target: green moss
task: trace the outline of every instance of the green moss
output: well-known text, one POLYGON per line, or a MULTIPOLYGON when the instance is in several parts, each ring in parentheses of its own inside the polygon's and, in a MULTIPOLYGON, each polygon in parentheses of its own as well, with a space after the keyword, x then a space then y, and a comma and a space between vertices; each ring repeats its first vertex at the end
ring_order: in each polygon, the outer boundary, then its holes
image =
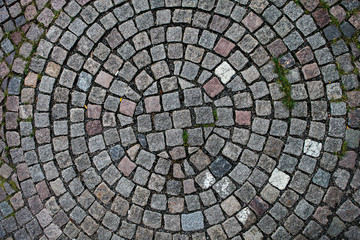
POLYGON ((348 19, 349 18, 354 15, 360 12, 360 7, 356 8, 350 11, 346 11, 346 15, 348 19))
POLYGON ((20 190, 17 188, 17 186, 15 182, 11 180, 7 180, 7 181, 14 190, 16 191, 20 190))
POLYGON ((35 136, 35 129, 34 128, 31 134, 30 132, 30 135, 28 136, 33 137, 35 136))
POLYGON ((295 4, 296 3, 299 7, 302 7, 301 4, 300 0, 293 0, 295 4))
POLYGON ((344 75, 348 75, 347 74, 343 68, 342 69, 340 65, 337 61, 336 64, 336 68, 340 75, 340 76, 344 75))
POLYGON ((284 94, 284 96, 282 100, 283 104, 290 110, 294 108, 295 102, 292 98, 291 95, 291 85, 287 78, 286 77, 287 71, 280 63, 278 59, 274 58, 273 59, 273 60, 275 64, 275 68, 274 72, 278 75, 277 81, 281 86, 280 85, 280 89, 284 94))
POLYGON ((182 138, 183 137, 184 146, 187 146, 188 144, 187 145, 188 141, 188 133, 185 129, 183 132, 182 138))
POLYGON ((218 119, 217 110, 213 110, 213 116, 216 122, 218 119))
POLYGON ((25 119, 25 122, 32 122, 33 118, 31 117, 29 117, 25 119))
POLYGON ((324 0, 320 0, 320 4, 319 2, 320 7, 328 11, 330 8, 330 7, 324 0))
POLYGON ((5 190, 4 184, 7 182, 13 189, 13 190, 17 192, 19 189, 17 187, 16 183, 10 179, 6 179, 0 176, 0 187, 4 189, 5 190))
POLYGON ((340 28, 340 23, 334 16, 330 15, 331 21, 331 23, 339 28, 340 28))
POLYGON ((335 152, 335 156, 336 155, 341 159, 344 157, 348 149, 347 144, 347 143, 348 142, 344 141, 341 147, 341 148, 340 152, 335 152))

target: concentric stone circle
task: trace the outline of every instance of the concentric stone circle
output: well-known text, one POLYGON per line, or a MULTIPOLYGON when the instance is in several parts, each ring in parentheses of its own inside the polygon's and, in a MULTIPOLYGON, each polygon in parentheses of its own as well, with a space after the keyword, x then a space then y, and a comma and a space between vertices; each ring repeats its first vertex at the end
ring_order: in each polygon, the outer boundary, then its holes
MULTIPOLYGON (((69 2, 39 44, 37 51, 38 58, 31 61, 30 70, 41 73, 42 65, 46 67, 36 88, 36 99, 33 122, 37 144, 24 150, 24 158, 29 168, 32 179, 21 183, 21 187, 45 184, 52 192, 44 198, 46 211, 54 218, 61 211, 64 218, 70 219, 59 228, 65 238, 88 239, 242 239, 260 239, 268 237, 275 239, 291 239, 301 233, 307 238, 315 238, 327 234, 332 237, 338 236, 328 223, 329 207, 337 203, 336 194, 338 189, 352 189, 346 183, 331 178, 338 158, 334 153, 341 150, 347 127, 340 83, 335 64, 326 60, 325 41, 312 17, 292 1, 170 0, 143 0, 124 1, 99 0, 79 6, 75 1, 69 2), (292 97, 295 101, 295 109, 287 109, 282 100, 284 94, 274 72, 274 57, 280 59, 280 63, 289 70, 287 77, 292 86, 292 97), (318 55, 311 53, 320 48, 318 55)), ((331 224, 350 223, 360 215, 356 202, 348 200, 347 207, 355 212, 352 217, 341 216, 332 218, 331 224)), ((335 178, 350 177, 350 173, 341 168, 334 173, 335 178)), ((22 119, 30 117, 31 113, 23 106, 22 119)), ((32 138, 31 133, 24 133, 21 140, 32 138)))
MULTIPOLYGON (((240 26, 234 19, 224 17, 220 4, 215 10, 215 15, 208 19, 201 19, 202 11, 196 11, 192 26, 193 10, 185 8, 159 10, 154 14, 139 6, 138 13, 133 16, 130 3, 125 3, 117 7, 107 9, 105 18, 101 24, 93 20, 88 27, 80 19, 70 24, 64 36, 82 33, 77 48, 68 55, 59 77, 43 88, 40 83, 38 99, 42 99, 42 92, 57 90, 62 93, 65 87, 72 88, 72 101, 64 104, 62 98, 50 105, 50 123, 53 127, 53 147, 56 154, 69 156, 65 166, 76 164, 79 177, 69 183, 70 192, 77 196, 84 188, 93 193, 95 201, 89 209, 88 221, 99 220, 106 214, 100 225, 117 230, 121 217, 127 217, 128 221, 155 229, 163 228, 169 231, 195 231, 205 228, 205 216, 208 227, 220 223, 250 204, 259 216, 268 208, 268 204, 258 196, 262 187, 266 185, 267 194, 283 190, 290 178, 282 171, 273 173, 273 179, 281 175, 280 182, 272 181, 273 186, 266 183, 276 163, 271 157, 279 158, 286 137, 287 122, 280 120, 271 120, 274 116, 272 109, 283 111, 283 119, 290 115, 278 100, 275 107, 270 100, 269 82, 274 81, 269 54, 251 34, 264 22, 250 10, 240 26), (171 160, 185 159, 182 164, 176 163, 172 164, 171 160), (269 75, 266 80, 260 74, 261 69, 269 75), (210 26, 205 30, 201 26, 207 20, 210 26), (94 42, 93 51, 89 48, 90 41, 94 42), (128 12, 129 16, 122 19, 123 12, 128 12), (90 212, 104 210, 97 215, 90 212), (196 17, 200 23, 193 24, 196 17), (70 120, 66 118, 70 109, 70 120), (145 208, 150 201, 150 209, 145 208), (172 223, 181 218, 180 223, 172 223), (266 137, 271 123, 272 128, 266 137), (95 64, 97 69, 90 68, 95 64)), ((283 151, 298 156, 302 153, 302 140, 293 138, 294 146, 283 151)), ((270 32, 260 32, 257 38, 266 43, 277 34, 270 32)), ((69 44, 65 36, 59 39, 59 47, 69 44)), ((298 161, 293 157, 283 154, 284 162, 298 161)), ((282 170, 291 171, 284 163, 282 170)), ((83 229, 89 234, 93 229, 83 229)), ((42 161, 51 161, 53 156, 42 161)), ((239 217, 247 213, 239 212, 239 217)))

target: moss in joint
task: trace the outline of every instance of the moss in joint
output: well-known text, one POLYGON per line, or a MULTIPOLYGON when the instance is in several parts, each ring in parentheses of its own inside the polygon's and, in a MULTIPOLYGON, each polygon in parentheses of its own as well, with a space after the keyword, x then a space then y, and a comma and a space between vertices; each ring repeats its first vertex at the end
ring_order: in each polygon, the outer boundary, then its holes
POLYGON ((187 146, 188 144, 187 145, 188 141, 188 133, 185 129, 183 132, 182 138, 183 137, 184 146, 187 146))
POLYGON ((284 96, 282 100, 283 104, 290 110, 294 108, 295 102, 292 98, 291 95, 291 85, 287 78, 286 77, 287 71, 280 63, 278 59, 274 58, 273 59, 275 65, 275 69, 274 71, 278 76, 277 81, 281 86, 280 85, 280 89, 284 94, 284 96))

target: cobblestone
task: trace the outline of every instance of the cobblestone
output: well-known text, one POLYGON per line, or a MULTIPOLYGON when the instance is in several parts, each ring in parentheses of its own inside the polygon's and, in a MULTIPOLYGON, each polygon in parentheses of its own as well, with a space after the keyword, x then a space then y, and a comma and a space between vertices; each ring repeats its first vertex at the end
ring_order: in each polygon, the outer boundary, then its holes
POLYGON ((0 194, 0 238, 29 239, 250 239, 302 239, 357 238, 359 231, 357 226, 360 178, 357 161, 359 146, 358 59, 359 53, 352 39, 359 27, 357 9, 359 1, 318 1, 208 0, 135 0, 130 3, 120 0, 35 1, 8 1, 0 1, 0 70, 1 84, 0 101, 4 107, 0 112, 4 120, 0 144, 1 163, 0 174, 4 182, 0 194), (273 56, 284 67, 295 105, 293 109, 286 109, 283 89, 274 70, 273 56))

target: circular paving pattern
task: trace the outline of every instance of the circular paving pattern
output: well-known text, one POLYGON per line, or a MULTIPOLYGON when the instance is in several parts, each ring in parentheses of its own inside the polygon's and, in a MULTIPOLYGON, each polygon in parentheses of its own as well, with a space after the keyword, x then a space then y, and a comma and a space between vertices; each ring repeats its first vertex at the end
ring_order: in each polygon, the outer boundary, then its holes
MULTIPOLYGON (((8 119, 20 118, 20 136, 14 131, 5 132, 11 159, 16 166, 21 194, 10 198, 13 209, 21 209, 15 217, 23 232, 17 231, 14 239, 59 239, 324 239, 339 238, 358 239, 360 235, 358 224, 360 212, 360 172, 357 164, 360 133, 358 91, 358 56, 339 36, 356 37, 355 28, 359 27, 360 16, 341 25, 339 30, 332 24, 324 8, 337 2, 296 1, 230 0, 99 0, 95 1, 69 1, 56 17, 37 46, 36 57, 32 58, 20 95, 19 115, 6 114, 6 129, 16 129, 8 125, 8 119), (348 97, 344 93, 353 90, 348 97)), ((345 1, 331 8, 335 17, 343 10, 358 10, 359 1, 345 1)), ((10 79, 7 106, 19 100, 18 94, 11 92, 11 84, 21 79, 10 79)), ((9 215, 3 231, 10 234, 13 217, 9 215)), ((8 206, 1 205, 0 210, 4 216, 8 206)))

